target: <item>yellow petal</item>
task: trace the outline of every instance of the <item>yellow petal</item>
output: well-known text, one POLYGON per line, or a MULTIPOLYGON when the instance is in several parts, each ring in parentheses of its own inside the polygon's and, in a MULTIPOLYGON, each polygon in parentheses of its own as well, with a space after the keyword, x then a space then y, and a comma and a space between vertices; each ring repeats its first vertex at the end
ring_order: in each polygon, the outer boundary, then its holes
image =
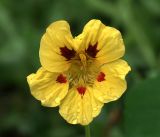
POLYGON ((108 63, 101 68, 101 72, 105 74, 104 80, 100 81, 96 80, 94 84, 93 91, 95 97, 100 101, 104 103, 105 103, 116 100, 121 97, 122 93, 123 94, 127 87, 127 84, 125 80, 125 76, 130 70, 130 68, 126 62, 122 60, 118 60, 110 63, 108 63))
POLYGON ((87 50, 88 46, 93 46, 97 44, 97 49, 98 51, 96 55, 96 59, 102 64, 110 62, 120 58, 124 55, 125 50, 123 40, 120 32, 114 28, 107 26, 106 26, 99 20, 94 20, 96 19, 89 21, 84 28, 83 33, 82 33, 84 36, 83 44, 87 50))
POLYGON ((75 45, 75 50, 79 52, 82 51, 84 51, 85 48, 83 44, 85 43, 83 43, 84 39, 84 35, 82 34, 80 34, 74 38, 74 40, 76 47, 75 45))
MULTIPOLYGON (((70 51, 74 53, 74 43, 72 35, 70 31, 70 29, 69 24, 65 21, 59 21, 52 23, 47 29, 41 40, 40 46, 40 50, 39 52, 41 65, 47 70, 51 72, 61 72, 65 71, 69 68, 70 64, 70 63, 66 57, 62 53, 61 48, 65 48, 69 51, 70 51)), ((69 58, 73 55, 68 55, 69 57, 69 58)), ((67 52, 66 55, 68 54, 67 52)))
POLYGON ((130 67, 127 63, 127 62, 121 59, 119 59, 117 60, 106 64, 101 67, 101 71, 106 73, 106 77, 108 76, 112 76, 122 78, 120 79, 125 79, 126 74, 132 69, 130 67))
POLYGON ((97 100, 96 99, 93 95, 92 89, 88 87, 86 90, 85 94, 83 96, 78 93, 77 89, 74 88, 69 91, 67 95, 62 102, 60 106, 60 110, 59 111, 62 117, 69 123, 73 124, 77 124, 86 125, 90 123, 93 119, 95 117, 99 114, 103 105, 104 104, 97 100))
POLYGON ((90 44, 93 45, 98 42, 99 36, 102 32, 102 31, 105 27, 105 25, 100 22, 102 21, 98 20, 92 19, 94 20, 89 21, 85 26, 83 30, 83 31, 82 35, 83 34, 85 39, 85 43, 84 43, 85 45, 86 50, 90 44))
POLYGON ((120 58, 124 55, 125 51, 125 49, 123 41, 121 34, 117 29, 110 27, 105 27, 105 28, 101 34, 99 38, 99 46, 98 48, 99 52, 97 54, 97 60, 101 62, 102 63, 106 63, 116 60, 120 58))
POLYGON ((57 73, 53 73, 49 72, 42 68, 40 68, 37 72, 36 74, 32 74, 27 77, 27 79, 31 92, 32 95, 37 99, 41 101, 42 105, 50 107, 54 107, 58 106, 61 102, 61 101, 66 95, 68 91, 68 83, 60 83, 56 81, 59 74, 57 73))

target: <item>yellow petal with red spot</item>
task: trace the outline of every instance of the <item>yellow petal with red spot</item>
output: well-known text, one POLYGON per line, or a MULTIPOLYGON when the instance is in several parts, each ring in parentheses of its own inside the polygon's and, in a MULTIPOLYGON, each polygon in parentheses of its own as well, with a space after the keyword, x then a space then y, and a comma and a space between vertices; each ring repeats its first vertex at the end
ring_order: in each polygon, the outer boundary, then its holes
POLYGON ((121 59, 119 59, 110 63, 108 63, 104 65, 101 67, 101 71, 106 73, 106 77, 109 76, 113 76, 118 78, 125 79, 125 77, 127 74, 131 69, 127 62, 121 59))
POLYGON ((74 44, 73 38, 71 33, 70 30, 69 24, 65 21, 59 21, 52 23, 47 29, 41 40, 39 53, 41 65, 47 70, 51 72, 61 72, 65 71, 69 68, 70 64, 69 60, 75 55, 74 44))
POLYGON ((89 45, 93 45, 92 46, 96 44, 99 40, 99 36, 100 36, 102 32, 105 27, 105 26, 100 20, 96 20, 94 19, 90 21, 84 26, 84 28, 82 34, 84 38, 84 43, 83 43, 85 47, 85 49, 87 49, 89 45))
POLYGON ((42 68, 40 68, 37 72, 36 74, 32 74, 27 77, 27 79, 31 92, 32 95, 37 99, 41 101, 42 105, 50 107, 54 107, 58 106, 61 102, 61 101, 66 95, 68 91, 68 84, 64 75, 63 79, 58 77, 62 75, 63 74, 53 73, 49 72, 42 68), (58 78, 60 79, 57 79, 58 78))
POLYGON ((93 95, 92 89, 88 87, 87 86, 85 94, 83 95, 82 95, 78 92, 76 88, 71 89, 68 93, 64 100, 62 102, 60 106, 60 110, 59 111, 62 117, 69 123, 73 124, 77 124, 86 125, 90 123, 94 117, 96 117, 100 112, 103 105, 103 103, 102 103, 96 99, 93 95))
POLYGON ((106 65, 102 66, 100 74, 97 77, 97 79, 94 84, 93 88, 94 96, 99 100, 104 103, 105 103, 116 100, 123 94, 127 87, 127 85, 125 79, 126 74, 131 70, 127 63, 123 60, 118 60, 113 62, 105 64, 106 65))
POLYGON ((83 37, 84 37, 82 45, 87 49, 85 50, 90 50, 91 53, 90 53, 92 57, 96 58, 96 60, 98 60, 100 64, 102 64, 110 62, 120 58, 124 55, 125 50, 123 40, 121 34, 117 29, 107 26, 105 26, 100 20, 96 20, 94 19, 90 21, 85 25, 82 35, 83 33, 83 37))

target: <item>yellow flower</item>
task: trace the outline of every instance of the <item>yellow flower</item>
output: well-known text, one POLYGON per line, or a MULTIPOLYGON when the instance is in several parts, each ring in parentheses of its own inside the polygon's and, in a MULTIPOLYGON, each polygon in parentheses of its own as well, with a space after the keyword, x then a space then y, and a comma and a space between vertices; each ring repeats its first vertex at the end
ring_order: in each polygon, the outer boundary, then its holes
POLYGON ((43 106, 52 107, 59 106, 59 112, 64 119, 68 122, 72 124, 76 124, 87 125, 99 114, 104 103, 116 100, 123 94, 126 89, 125 75, 130 71, 130 67, 128 65, 124 60, 120 59, 124 54, 125 50, 123 40, 119 31, 114 28, 105 25, 101 23, 101 21, 93 19, 86 24, 83 30, 82 34, 74 38, 71 34, 69 24, 65 21, 58 21, 51 24, 47 29, 41 40, 39 54, 42 67, 38 70, 36 74, 32 74, 27 77, 28 82, 30 87, 31 93, 36 99, 40 100, 43 106))

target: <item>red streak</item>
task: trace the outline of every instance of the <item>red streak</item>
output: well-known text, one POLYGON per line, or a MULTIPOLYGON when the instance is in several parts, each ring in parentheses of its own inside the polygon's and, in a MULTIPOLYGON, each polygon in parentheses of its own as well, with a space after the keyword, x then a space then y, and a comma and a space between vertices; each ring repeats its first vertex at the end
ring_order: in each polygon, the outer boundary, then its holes
POLYGON ((74 57, 76 52, 72 49, 73 50, 71 50, 66 47, 61 47, 60 49, 62 57, 63 56, 68 60, 69 60, 74 57))
POLYGON ((86 51, 87 54, 91 57, 95 58, 99 50, 97 50, 97 47, 98 43, 96 43, 96 44, 92 46, 93 45, 89 45, 88 49, 86 51))
POLYGON ((64 75, 60 74, 57 78, 56 81, 60 83, 66 83, 67 81, 66 77, 64 75))
POLYGON ((77 89, 79 93, 79 94, 84 95, 86 90, 86 87, 80 86, 82 87, 78 87, 77 89))
POLYGON ((105 79, 105 74, 102 72, 101 71, 97 77, 97 81, 100 82, 104 81, 105 79))

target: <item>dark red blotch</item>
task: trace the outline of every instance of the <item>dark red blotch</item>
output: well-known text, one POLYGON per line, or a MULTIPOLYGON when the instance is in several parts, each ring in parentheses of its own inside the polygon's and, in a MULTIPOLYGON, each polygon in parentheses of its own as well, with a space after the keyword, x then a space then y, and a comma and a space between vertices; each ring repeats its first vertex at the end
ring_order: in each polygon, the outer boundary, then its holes
POLYGON ((86 87, 80 86, 82 87, 77 87, 77 89, 79 93, 79 94, 84 95, 86 90, 86 87))
POLYGON ((105 74, 102 72, 101 71, 97 77, 97 81, 100 82, 104 81, 105 79, 105 74))
POLYGON ((96 45, 89 45, 88 49, 86 51, 87 54, 92 57, 95 58, 99 50, 97 50, 97 47, 98 43, 94 44, 96 45))
POLYGON ((76 50, 71 49, 73 50, 71 50, 66 47, 61 47, 60 49, 62 57, 63 56, 68 60, 69 60, 74 57, 76 52, 74 51, 76 50))
POLYGON ((56 81, 60 83, 66 83, 67 81, 66 77, 64 75, 60 74, 57 78, 56 81))

